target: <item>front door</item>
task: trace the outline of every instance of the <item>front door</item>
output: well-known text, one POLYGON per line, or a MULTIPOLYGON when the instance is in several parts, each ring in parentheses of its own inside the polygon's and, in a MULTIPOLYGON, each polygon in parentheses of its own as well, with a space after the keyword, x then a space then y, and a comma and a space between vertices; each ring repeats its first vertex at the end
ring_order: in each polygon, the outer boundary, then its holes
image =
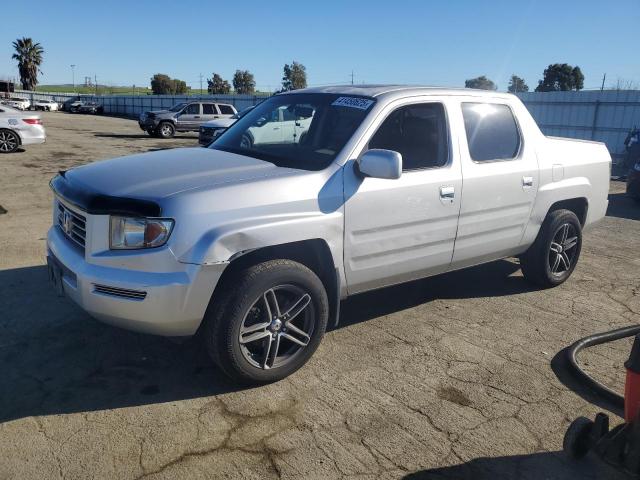
POLYGON ((345 165, 345 214, 344 259, 348 290, 350 294, 443 272, 449 269, 453 253, 460 205, 462 181, 457 139, 452 138, 448 124, 445 102, 429 101, 418 103, 414 101, 393 104, 381 115, 386 115, 364 149, 384 149, 396 151, 402 155, 403 173, 399 179, 392 180, 361 177, 354 162, 345 165))
POLYGON ((182 112, 178 115, 176 125, 178 130, 197 130, 200 123, 201 115, 201 107, 200 103, 191 103, 184 108, 182 112))

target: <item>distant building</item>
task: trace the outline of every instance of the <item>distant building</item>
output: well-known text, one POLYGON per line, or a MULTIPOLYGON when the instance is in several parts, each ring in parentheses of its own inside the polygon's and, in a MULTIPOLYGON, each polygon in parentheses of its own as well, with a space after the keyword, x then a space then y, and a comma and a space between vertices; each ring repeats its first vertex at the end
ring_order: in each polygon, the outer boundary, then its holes
POLYGON ((15 92, 15 85, 13 82, 0 80, 0 96, 5 97, 9 97, 11 93, 15 92))

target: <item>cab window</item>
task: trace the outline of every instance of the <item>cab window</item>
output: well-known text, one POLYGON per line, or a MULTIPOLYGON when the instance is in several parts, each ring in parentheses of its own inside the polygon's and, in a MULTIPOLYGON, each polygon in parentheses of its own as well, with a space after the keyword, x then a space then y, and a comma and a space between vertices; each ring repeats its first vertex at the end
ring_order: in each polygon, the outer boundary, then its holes
POLYGON ((445 166, 448 159, 448 133, 444 106, 440 103, 426 103, 403 106, 397 109, 388 116, 371 139, 368 146, 369 149, 385 149, 399 152, 402 156, 403 171, 407 171, 445 166))
POLYGON ((200 104, 191 104, 187 106, 183 112, 183 114, 194 115, 196 115, 200 113, 200 104))

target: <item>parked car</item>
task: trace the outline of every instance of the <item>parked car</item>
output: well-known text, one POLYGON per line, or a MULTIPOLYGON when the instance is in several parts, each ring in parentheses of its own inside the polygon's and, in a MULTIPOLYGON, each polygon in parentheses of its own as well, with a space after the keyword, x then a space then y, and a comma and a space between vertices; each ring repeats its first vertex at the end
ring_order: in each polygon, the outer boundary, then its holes
POLYGON ((579 260, 584 231, 606 215, 611 157, 603 143, 545 137, 517 96, 485 91, 389 86, 344 86, 303 89, 270 97, 230 127, 210 148, 169 149, 98 162, 63 172, 52 180, 54 223, 48 233, 48 262, 54 285, 99 320, 133 330, 168 336, 189 336, 198 332, 214 361, 223 371, 240 382, 259 383, 279 380, 303 366, 317 348, 328 324, 338 323, 340 300, 350 295, 517 255, 525 279, 547 288, 567 281, 579 260), (286 112, 294 117, 293 129, 276 130, 286 112), (268 125, 281 135, 255 135, 268 125), (309 125, 294 124, 300 117, 309 125))
POLYGON ((3 104, 18 110, 22 110, 24 111, 29 109, 32 103, 28 99, 16 97, 11 97, 13 98, 4 99, 0 101, 3 104))
POLYGON ((14 152, 21 146, 35 144, 44 143, 46 139, 46 134, 39 115, 32 113, 26 113, 10 107, 6 105, 0 105, 0 153, 10 153, 14 152))
POLYGON ((61 110, 69 112, 73 112, 77 111, 81 104, 83 103, 80 98, 80 97, 75 96, 77 97, 72 97, 68 99, 62 103, 61 110))
POLYGON ((640 202, 640 159, 633 167, 629 172, 627 176, 626 189, 627 195, 639 202, 640 202))
POLYGON ((52 100, 38 99, 33 102, 33 110, 52 111, 56 111, 60 109, 60 107, 58 103, 52 100))
POLYGON ((139 127, 150 135, 165 138, 170 138, 174 136, 176 131, 198 131, 200 126, 204 123, 211 120, 225 118, 229 118, 237 113, 236 109, 233 105, 202 101, 203 102, 188 102, 180 103, 167 110, 145 112, 140 115, 139 120, 139 127))
POLYGON ((104 107, 96 102, 82 102, 77 109, 78 113, 93 114, 100 114, 104 113, 104 107))
POLYGON ((204 146, 207 146, 230 126, 245 115, 256 106, 250 106, 242 111, 235 114, 230 117, 208 121, 201 125, 199 131, 199 143, 204 146))

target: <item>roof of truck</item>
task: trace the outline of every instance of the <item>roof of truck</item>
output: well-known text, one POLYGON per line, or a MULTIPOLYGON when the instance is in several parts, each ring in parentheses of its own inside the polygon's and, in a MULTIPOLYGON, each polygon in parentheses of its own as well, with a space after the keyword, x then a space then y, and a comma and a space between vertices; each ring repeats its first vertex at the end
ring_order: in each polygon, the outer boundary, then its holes
POLYGON ((429 86, 411 85, 376 85, 341 85, 314 87, 292 91, 286 93, 324 93, 348 95, 356 95, 372 97, 378 97, 389 94, 412 95, 464 95, 498 97, 511 97, 511 94, 501 93, 494 91, 463 88, 449 88, 429 86))

